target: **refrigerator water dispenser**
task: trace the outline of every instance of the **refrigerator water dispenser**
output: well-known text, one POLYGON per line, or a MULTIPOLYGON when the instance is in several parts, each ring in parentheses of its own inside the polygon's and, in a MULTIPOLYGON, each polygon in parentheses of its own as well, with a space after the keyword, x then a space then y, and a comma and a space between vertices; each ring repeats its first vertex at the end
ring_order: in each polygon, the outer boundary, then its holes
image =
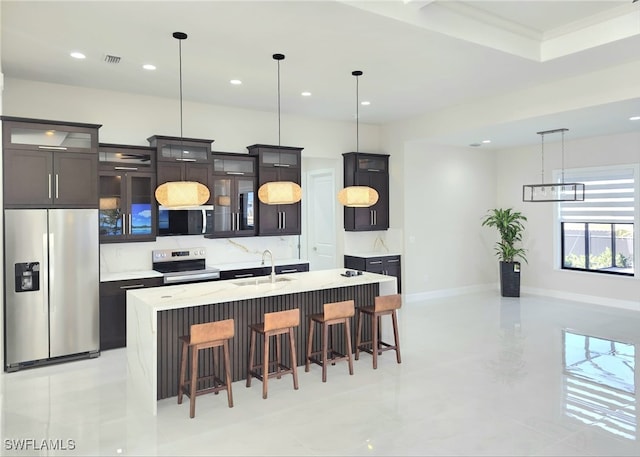
POLYGON ((39 271, 40 273, 40 262, 27 262, 23 263, 15 263, 15 292, 23 292, 36 291, 40 290, 39 271))

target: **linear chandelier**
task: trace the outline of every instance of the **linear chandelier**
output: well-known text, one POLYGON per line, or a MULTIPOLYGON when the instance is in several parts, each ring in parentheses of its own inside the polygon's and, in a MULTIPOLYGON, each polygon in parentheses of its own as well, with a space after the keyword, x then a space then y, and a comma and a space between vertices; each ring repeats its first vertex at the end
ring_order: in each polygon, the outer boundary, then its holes
MULTIPOLYGON (((201 183, 193 181, 170 181, 162 184, 156 188, 155 195, 156 199, 163 207, 174 208, 197 206, 204 204, 210 199, 210 192, 208 187, 201 183)), ((187 39, 187 34, 182 32, 174 32, 172 36, 179 41, 179 70, 180 102, 180 132, 181 150, 184 151, 182 143, 183 139, 183 105, 182 82, 182 40, 187 39)))
MULTIPOLYGON (((294 204, 300 201, 302 196, 302 191, 300 185, 291 181, 271 181, 263 184, 258 190, 258 200, 264 204, 271 205, 294 204)), ((277 62, 277 78, 278 118, 278 146, 281 146, 281 132, 280 128, 281 124, 280 105, 280 61, 286 57, 283 54, 277 53, 272 56, 277 62)))
POLYGON ((584 201, 585 191, 585 185, 582 183, 566 183, 564 173, 564 138, 567 128, 560 128, 551 130, 537 132, 541 137, 541 184, 535 184, 523 185, 523 191, 522 198, 523 202, 551 202, 574 201, 584 201), (561 150, 562 154, 561 169, 561 178, 560 182, 554 183, 544 183, 544 136, 548 134, 554 134, 561 133, 561 150))
MULTIPOLYGON (((379 198, 378 192, 373 188, 366 186, 349 186, 340 190, 337 196, 338 200, 343 206, 350 207, 364 208, 372 206, 376 204, 379 198)), ((364 72, 357 70, 352 72, 352 74, 356 79, 356 152, 359 152, 359 86, 358 79, 364 72)))

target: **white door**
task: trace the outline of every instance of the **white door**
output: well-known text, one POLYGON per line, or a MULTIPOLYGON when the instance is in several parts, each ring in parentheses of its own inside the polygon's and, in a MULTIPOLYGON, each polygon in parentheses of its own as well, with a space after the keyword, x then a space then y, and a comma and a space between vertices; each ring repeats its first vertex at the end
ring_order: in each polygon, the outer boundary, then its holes
POLYGON ((307 251, 311 271, 337 268, 336 257, 336 225, 335 216, 336 208, 335 169, 320 169, 307 172, 305 190, 306 196, 303 201, 306 202, 307 230, 307 251))

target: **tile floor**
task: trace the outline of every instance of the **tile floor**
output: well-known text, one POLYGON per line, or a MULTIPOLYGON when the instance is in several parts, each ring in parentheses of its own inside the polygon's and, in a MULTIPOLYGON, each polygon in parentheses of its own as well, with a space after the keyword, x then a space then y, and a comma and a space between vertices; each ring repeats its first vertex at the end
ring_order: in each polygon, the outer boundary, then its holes
POLYGON ((235 407, 228 409, 225 395, 206 395, 198 398, 195 420, 188 417, 188 401, 179 406, 174 398, 160 401, 157 417, 136 413, 126 394, 126 355, 124 350, 104 351, 99 358, 0 375, 2 455, 356 455, 543 456, 640 455, 637 427, 635 348, 640 348, 640 312, 540 297, 501 298, 492 292, 477 294, 405 304, 400 315, 403 363, 396 364, 393 352, 382 354, 377 371, 372 370, 371 356, 365 353, 355 365, 355 374, 349 377, 345 363, 330 367, 327 384, 321 382, 320 367, 313 366, 310 373, 300 372, 300 389, 294 392, 290 377, 269 382, 269 399, 262 400, 259 380, 248 390, 241 381, 233 385, 235 407), (18 451, 20 441, 30 448, 18 451))

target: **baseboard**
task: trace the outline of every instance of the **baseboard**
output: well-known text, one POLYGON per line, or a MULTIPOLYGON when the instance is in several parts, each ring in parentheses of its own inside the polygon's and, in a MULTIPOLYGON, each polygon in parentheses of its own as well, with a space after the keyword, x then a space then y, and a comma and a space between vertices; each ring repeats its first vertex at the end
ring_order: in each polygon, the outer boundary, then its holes
POLYGON ((592 304, 609 307, 636 311, 640 311, 640 300, 636 301, 630 300, 621 300, 604 297, 573 293, 562 291, 527 287, 523 287, 521 291, 522 293, 549 297, 592 304))
MULTIPOLYGON (((592 304, 614 308, 636 311, 640 311, 640 300, 636 301, 630 300, 621 300, 605 297, 573 293, 563 291, 528 287, 521 287, 521 296, 528 294, 592 304)), ((449 289, 444 289, 403 295, 406 303, 418 302, 425 300, 442 298, 489 291, 495 291, 498 297, 500 293, 499 284, 485 284, 449 289)))
POLYGON ((443 289, 425 292, 421 292, 412 294, 405 294, 404 299, 406 303, 416 302, 419 301, 437 298, 443 298, 455 296, 494 290, 499 294, 499 285, 493 284, 483 284, 481 285, 476 285, 450 289, 443 289))

